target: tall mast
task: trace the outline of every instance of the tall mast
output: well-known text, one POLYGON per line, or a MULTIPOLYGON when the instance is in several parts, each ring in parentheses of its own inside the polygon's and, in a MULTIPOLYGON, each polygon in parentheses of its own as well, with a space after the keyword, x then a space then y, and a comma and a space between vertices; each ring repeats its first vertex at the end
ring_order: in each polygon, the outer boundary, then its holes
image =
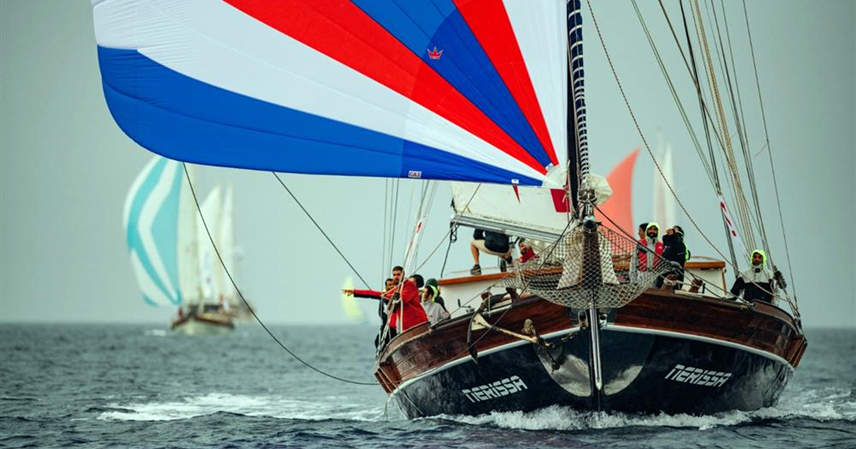
POLYGON ((580 196, 588 185, 589 165, 586 126, 586 115, 583 56, 582 25, 582 19, 579 0, 568 0, 567 5, 568 29, 568 74, 569 78, 568 89, 568 194, 576 215, 580 216, 580 196))
MULTIPOLYGON (((682 0, 679 4, 681 9, 687 44, 693 71, 693 76, 700 107, 707 145, 711 161, 711 169, 717 195, 723 197, 720 179, 718 173, 717 165, 712 145, 706 111, 704 106, 700 80, 698 75, 697 64, 695 59, 687 24, 686 17, 683 6, 682 0)), ((733 268, 734 266, 736 271, 738 266, 731 234, 724 214, 722 220, 733 268)))
POLYGON ((602 283, 597 224, 593 218, 594 196, 589 183, 589 165, 586 126, 586 110, 584 94, 584 83, 581 4, 580 0, 568 0, 567 4, 569 56, 569 122, 568 130, 569 140, 569 181, 576 174, 578 182, 569 182, 568 195, 574 200, 576 217, 581 220, 586 230, 583 260, 584 282, 584 289, 590 291, 590 299, 586 313, 589 331, 589 377, 592 394, 592 409, 603 410, 603 382, 601 352, 599 332, 600 324, 598 309, 599 290, 602 283))

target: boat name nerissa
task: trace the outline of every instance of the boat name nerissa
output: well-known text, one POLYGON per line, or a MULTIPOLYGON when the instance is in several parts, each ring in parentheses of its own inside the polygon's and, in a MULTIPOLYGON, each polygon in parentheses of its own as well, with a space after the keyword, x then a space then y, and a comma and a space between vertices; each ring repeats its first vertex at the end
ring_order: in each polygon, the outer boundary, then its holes
POLYGON ((720 388, 732 375, 732 373, 720 372, 691 367, 687 367, 678 364, 664 377, 666 379, 678 382, 689 383, 695 385, 714 387, 720 388))
POLYGON ((464 395, 472 402, 478 402, 485 401, 517 393, 523 390, 528 390, 527 385, 516 375, 492 383, 478 386, 468 389, 461 390, 464 395))

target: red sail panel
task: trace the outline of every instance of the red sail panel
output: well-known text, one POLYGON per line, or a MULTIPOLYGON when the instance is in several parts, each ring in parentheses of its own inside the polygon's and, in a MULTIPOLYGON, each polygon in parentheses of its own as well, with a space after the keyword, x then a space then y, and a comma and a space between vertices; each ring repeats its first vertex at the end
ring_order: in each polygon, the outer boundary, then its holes
POLYGON ((632 207, 632 200, 633 178, 635 163, 639 153, 639 148, 636 148, 618 164, 608 176, 607 180, 613 191, 612 196, 603 204, 598 207, 602 214, 612 220, 602 219, 604 226, 617 232, 623 231, 635 237, 635 230, 632 207), (612 222, 622 229, 616 229, 612 222))
POLYGON ((265 0, 224 0, 229 4, 276 30, 357 71, 431 110, 543 174, 547 171, 522 147, 420 58, 358 7, 349 1, 331 0, 290 0, 287 7, 275 7, 265 0))
POLYGON ((502 0, 453 0, 464 18, 517 102, 529 122, 554 165, 558 165, 557 156, 547 129, 545 120, 516 37, 502 0))

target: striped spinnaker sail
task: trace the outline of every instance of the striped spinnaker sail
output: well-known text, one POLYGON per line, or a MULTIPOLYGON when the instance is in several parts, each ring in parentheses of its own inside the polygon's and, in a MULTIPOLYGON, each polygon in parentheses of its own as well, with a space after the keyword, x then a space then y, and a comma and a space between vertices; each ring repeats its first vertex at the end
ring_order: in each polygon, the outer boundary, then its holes
MULTIPOLYGON (((566 162, 568 146, 568 3, 560 0, 93 0, 96 38, 105 96, 115 120, 129 136, 153 152, 188 162, 244 168, 303 173, 458 180, 527 185, 551 184, 547 173, 566 162)), ((581 58, 574 57, 574 84, 581 86, 581 58)), ((576 114, 576 121, 584 144, 584 116, 576 114)))
POLYGON ((133 183, 125 202, 123 218, 124 228, 133 268, 145 302, 153 306, 180 305, 183 297, 188 294, 187 287, 182 288, 184 274, 181 268, 187 255, 182 249, 188 237, 189 225, 193 223, 184 217, 188 216, 188 191, 183 168, 180 163, 156 156, 149 162, 133 183))

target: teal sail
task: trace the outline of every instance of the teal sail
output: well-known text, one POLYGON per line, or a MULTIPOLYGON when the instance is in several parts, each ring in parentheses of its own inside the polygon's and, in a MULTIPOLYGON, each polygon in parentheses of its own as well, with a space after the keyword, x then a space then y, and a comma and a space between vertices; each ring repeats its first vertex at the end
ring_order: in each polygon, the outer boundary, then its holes
POLYGON ((188 212, 192 212, 188 199, 189 192, 182 165, 178 162, 156 156, 135 179, 126 199, 124 209, 124 230, 132 264, 144 301, 153 306, 179 305, 188 293, 186 283, 182 283, 183 274, 181 269, 185 242, 193 238, 188 212))

